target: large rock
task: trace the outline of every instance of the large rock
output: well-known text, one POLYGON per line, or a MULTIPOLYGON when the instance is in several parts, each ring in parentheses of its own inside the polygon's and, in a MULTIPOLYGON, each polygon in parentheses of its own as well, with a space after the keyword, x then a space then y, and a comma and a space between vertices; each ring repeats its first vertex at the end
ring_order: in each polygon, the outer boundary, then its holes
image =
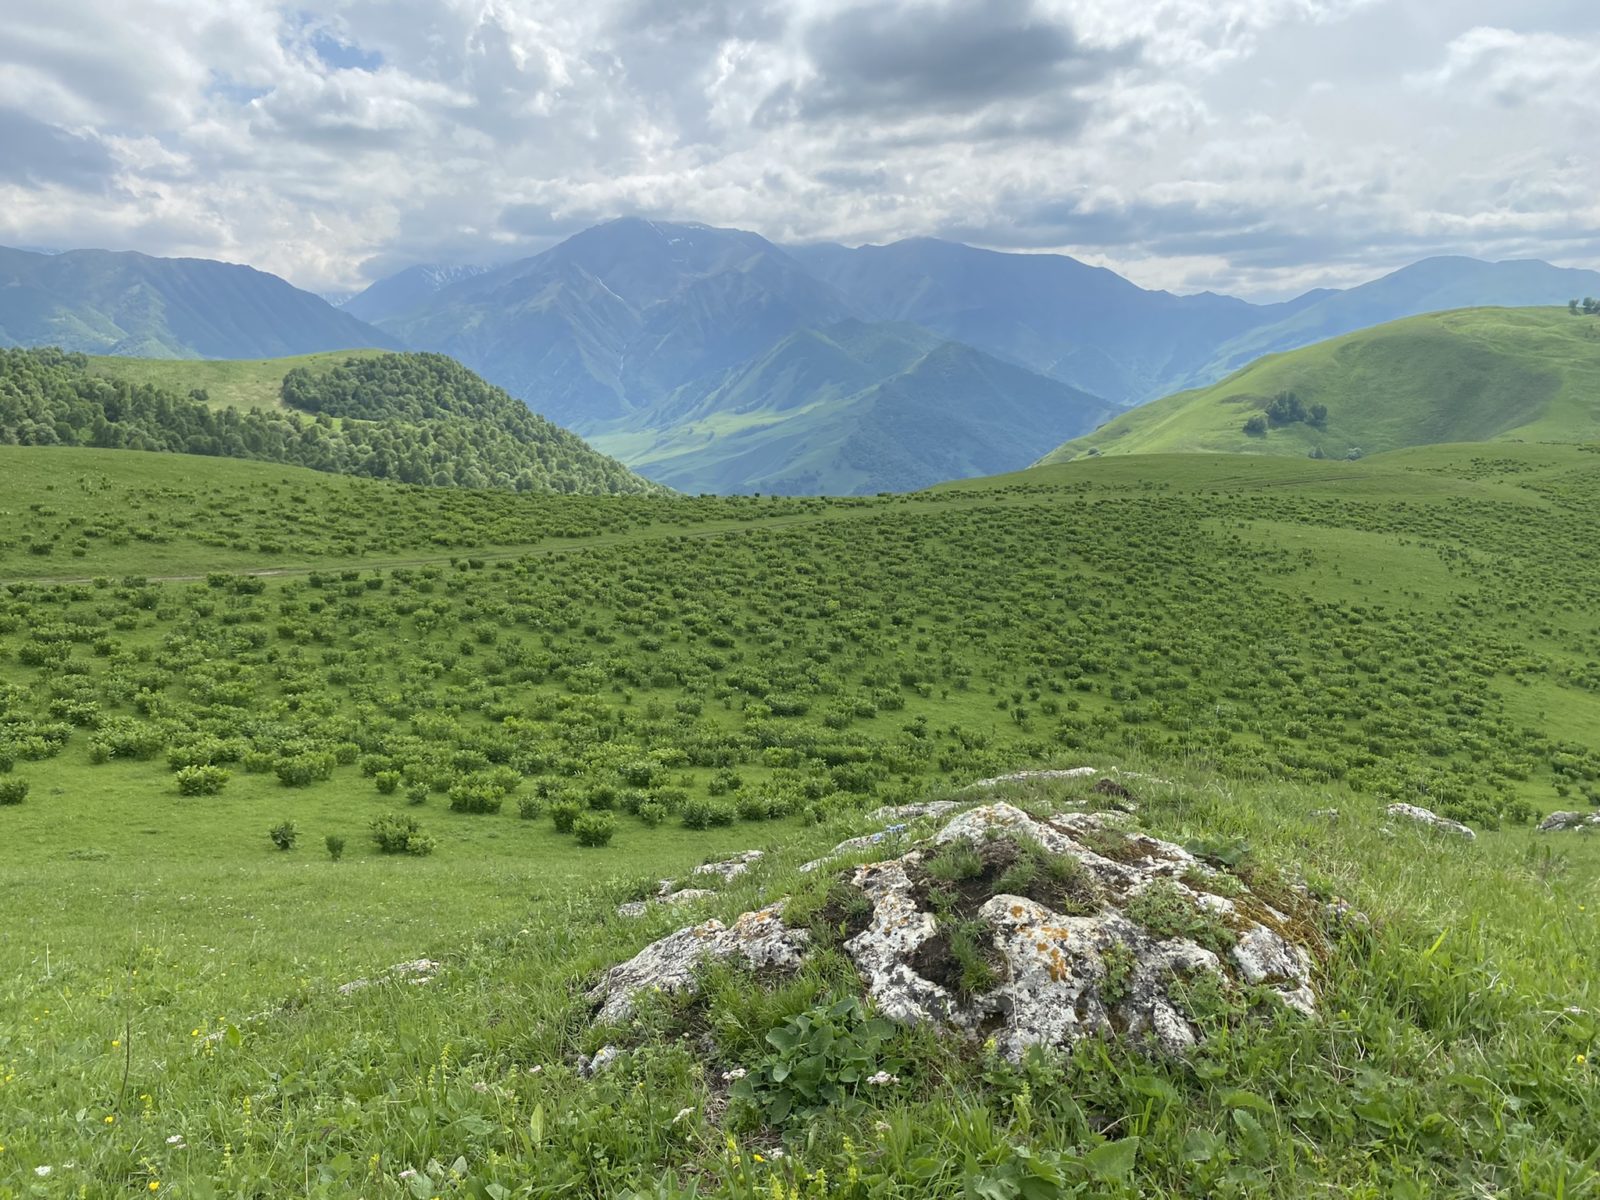
POLYGON ((1162 1050, 1178 1052, 1195 1043, 1198 1033, 1185 1008, 1183 992, 1198 974, 1209 974, 1227 991, 1241 984, 1261 985, 1291 1007, 1308 1014, 1315 1012, 1310 953, 1286 935, 1291 919, 1214 872, 1181 847, 1143 835, 1118 831, 1102 814, 1065 814, 1040 822, 1008 804, 993 804, 965 812, 946 825, 925 847, 897 859, 855 868, 851 880, 874 901, 872 923, 844 944, 881 1011, 898 1022, 934 1022, 967 1034, 993 1036, 1006 1056, 1017 1059, 1029 1045, 1070 1046, 1085 1035, 1149 1035, 1162 1050), (921 899, 928 889, 924 866, 941 848, 955 842, 992 846, 998 838, 1023 838, 1080 864, 1098 901, 1090 912, 1067 914, 1025 896, 997 893, 981 903, 972 915, 996 957, 997 986, 964 996, 947 981, 929 979, 927 949, 940 935, 940 920, 921 899), (1192 939, 1149 928, 1136 918, 1137 897, 1153 886, 1181 913, 1212 914, 1234 942, 1224 956, 1192 939), (1220 889, 1240 892, 1232 898, 1204 890, 1208 878, 1220 889), (1086 840, 1117 851, 1114 859, 1091 847, 1086 840))
POLYGON ((1549 832, 1596 828, 1600 828, 1600 812, 1585 813, 1562 811, 1553 813, 1542 820, 1536 828, 1538 832, 1549 832))
MULTIPOLYGON (((1227 873, 1214 869, 1178 846, 1123 827, 1126 819, 1112 814, 1061 813, 1041 821, 1006 803, 966 810, 896 858, 855 867, 840 875, 871 902, 871 914, 842 944, 863 980, 863 990, 887 1017, 905 1023, 932 1023, 966 1036, 991 1038, 1013 1060, 1034 1044, 1069 1048, 1086 1036, 1131 1036, 1171 1053, 1182 1052, 1200 1037, 1191 998, 1200 982, 1210 981, 1210 993, 1239 998, 1250 987, 1308 1016, 1316 1011, 1308 914, 1318 910, 1309 897, 1296 898, 1296 913, 1281 912, 1227 873), (951 947, 956 938, 987 962, 975 985, 951 947), (967 868, 955 873, 936 866, 941 855, 964 856, 967 868)), ((602 1021, 626 1019, 640 989, 691 989, 696 968, 714 957, 756 966, 795 968, 807 950, 807 932, 783 927, 779 903, 724 926, 714 921, 677 931, 607 973, 590 995, 602 1021)))
POLYGON ((1440 816, 1425 808, 1405 803, 1392 803, 1384 810, 1389 816, 1404 819, 1474 841, 1477 835, 1471 828, 1459 822, 1440 816))
POLYGON ((730 927, 715 919, 677 931, 649 945, 631 959, 608 970, 589 993, 590 1000, 598 1005, 596 1020, 610 1022, 625 1020, 632 1015, 635 996, 648 991, 678 992, 693 989, 695 972, 707 961, 732 959, 747 967, 791 969, 799 965, 809 933, 787 928, 781 921, 782 902, 740 916, 730 927))

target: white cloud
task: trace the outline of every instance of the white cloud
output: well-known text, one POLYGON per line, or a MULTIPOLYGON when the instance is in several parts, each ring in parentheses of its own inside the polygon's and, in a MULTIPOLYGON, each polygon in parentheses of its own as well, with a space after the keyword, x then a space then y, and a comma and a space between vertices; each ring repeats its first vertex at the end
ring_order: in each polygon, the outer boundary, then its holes
POLYGON ((1346 282, 1435 250, 1592 257, 1600 253, 1594 105, 1563 98, 1593 91, 1600 46, 1569 0, 1529 0, 1529 28, 1491 28, 1471 0, 1452 19, 1432 0, 877 0, 317 0, 273 7, 250 0, 58 0, 0 17, 0 105, 24 150, 0 174, 0 243, 107 246, 245 260, 318 290, 345 289, 414 261, 498 259, 535 250, 587 223, 626 211, 741 226, 781 239, 881 240, 930 232, 1015 248, 1060 249, 1115 267, 1152 286, 1285 290, 1326 281, 1346 282))

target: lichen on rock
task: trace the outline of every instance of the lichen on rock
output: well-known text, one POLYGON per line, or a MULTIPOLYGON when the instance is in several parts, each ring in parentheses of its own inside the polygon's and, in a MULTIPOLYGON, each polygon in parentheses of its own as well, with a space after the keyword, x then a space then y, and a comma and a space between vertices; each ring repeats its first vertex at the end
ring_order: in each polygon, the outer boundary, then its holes
MULTIPOLYGON (((1087 1036, 1123 1036, 1172 1054, 1184 1051, 1203 1035, 1192 998, 1203 984, 1242 1011, 1246 999, 1271 997, 1306 1016, 1317 1012, 1312 980, 1315 901, 1290 889, 1274 889, 1294 898, 1295 913, 1286 912, 1233 876, 1179 846, 1128 827, 1123 814, 1062 812, 1040 820, 1009 804, 993 802, 961 812, 893 858, 839 871, 839 884, 861 893, 871 916, 839 945, 857 969, 864 992, 884 1016, 902 1023, 930 1023, 963 1036, 990 1038, 1013 1060, 1035 1045, 1068 1049, 1087 1036)), ((714 920, 669 934, 605 975, 590 995, 603 1021, 625 1020, 640 989, 691 990, 699 966, 713 958, 791 970, 811 951, 809 931, 784 927, 781 903, 741 917, 729 928, 714 920)))

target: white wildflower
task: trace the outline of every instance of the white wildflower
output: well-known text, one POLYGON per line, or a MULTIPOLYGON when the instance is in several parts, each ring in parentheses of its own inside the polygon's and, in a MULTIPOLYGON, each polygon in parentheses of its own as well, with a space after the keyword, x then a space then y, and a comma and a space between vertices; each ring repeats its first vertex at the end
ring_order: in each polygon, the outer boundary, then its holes
POLYGON ((671 1123, 675 1125, 679 1123, 696 1111, 695 1106, 690 1106, 682 1109, 676 1114, 671 1123))
POLYGON ((181 1149, 187 1148, 184 1135, 180 1133, 169 1136, 166 1140, 166 1144, 181 1149))
POLYGON ((41 1178, 48 1177, 52 1172, 53 1168, 48 1165, 41 1165, 35 1168, 34 1173, 41 1178))
POLYGON ((748 1073, 746 1069, 741 1067, 736 1067, 729 1071, 723 1072, 721 1076, 724 1083, 731 1083, 745 1078, 748 1073))
POLYGON ((416 1169, 409 1168, 400 1172, 398 1178, 402 1180, 409 1180, 416 1177, 418 1173, 416 1169))
POLYGON ((865 1082, 872 1086, 882 1086, 892 1084, 897 1084, 901 1081, 898 1076, 890 1074, 887 1070, 880 1070, 874 1074, 868 1077, 865 1082))

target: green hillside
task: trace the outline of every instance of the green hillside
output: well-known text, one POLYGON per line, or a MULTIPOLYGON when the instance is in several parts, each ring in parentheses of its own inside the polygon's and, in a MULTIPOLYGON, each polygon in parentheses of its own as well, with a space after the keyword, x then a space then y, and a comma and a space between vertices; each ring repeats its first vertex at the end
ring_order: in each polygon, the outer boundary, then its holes
POLYGON ((1600 322, 1558 309, 1488 309, 1458 310, 1402 320, 1260 360, 1211 387, 1177 394, 1129 411, 1086 436, 1066 443, 1042 461, 1059 463, 1092 452, 1107 454, 1202 452, 1344 457, 1354 449, 1367 454, 1416 445, 1509 440, 1582 442, 1600 439, 1600 322), (1326 406, 1325 420, 1270 421, 1267 411, 1279 396, 1293 398, 1309 419, 1314 406, 1326 406), (1249 434, 1244 427, 1254 416, 1266 420, 1266 430, 1249 434))
POLYGON ((99 447, 252 459, 409 483, 532 491, 624 493, 654 490, 650 484, 444 356, 427 354, 332 355, 234 364, 97 360, 50 349, 0 351, 0 444, 99 447), (277 403, 243 408, 222 403, 225 398, 256 401, 266 396, 276 379, 277 403))
POLYGON ((354 350, 252 360, 213 359, 207 360, 90 356, 89 368, 92 373, 116 380, 125 380, 137 386, 148 384, 160 390, 185 395, 196 389, 206 393, 206 402, 215 408, 283 408, 282 383, 286 373, 299 367, 319 374, 352 359, 378 357, 387 352, 379 350, 354 350))
MULTIPOLYGON (((567 496, 405 486, 257 462, 76 447, 0 446, 0 1120, 0 1195, 647 1197, 1250 1197, 1594 1194, 1600 1127, 1600 840, 1529 831, 1530 817, 1600 802, 1600 683, 1593 652, 1600 490, 1596 454, 1574 445, 1412 449, 1352 463, 1221 455, 1105 458, 886 498, 567 496), (862 982, 840 944, 866 917, 836 870, 798 871, 841 840, 882 830, 877 805, 971 797, 980 778, 1089 763, 1109 776, 984 792, 1039 814, 1108 809, 1096 851, 1136 859, 1129 823, 1198 855, 1181 877, 1220 898, 1259 888, 1311 945, 1315 1019, 1185 968, 1172 995, 1206 1040, 1175 1058, 1119 1034, 1013 1061, 982 1039, 865 1021, 849 1004, 862 982), (645 995, 633 1020, 597 1025, 586 992, 604 969, 690 922, 733 919, 780 898, 817 953, 799 972, 708 967, 700 996, 645 995), (1383 815, 1395 799, 1423 804, 1477 825, 1477 841, 1447 838, 1383 815), (617 905, 655 894, 663 878, 709 890, 627 920, 617 905), (727 885, 691 872, 697 864, 754 848, 767 855, 727 885), (609 1043, 618 1057, 591 1075, 585 1060, 609 1043)), ((957 911, 937 931, 967 958, 959 988, 989 987, 994 969, 957 911)), ((954 896, 983 865, 986 843, 958 846, 929 889, 954 896)), ((1158 919, 1227 948, 1229 927, 1181 905, 1158 919)), ((1003 878, 1025 894, 1043 868, 1022 863, 1003 878)), ((844 864, 899 853, 892 836, 844 864)))

